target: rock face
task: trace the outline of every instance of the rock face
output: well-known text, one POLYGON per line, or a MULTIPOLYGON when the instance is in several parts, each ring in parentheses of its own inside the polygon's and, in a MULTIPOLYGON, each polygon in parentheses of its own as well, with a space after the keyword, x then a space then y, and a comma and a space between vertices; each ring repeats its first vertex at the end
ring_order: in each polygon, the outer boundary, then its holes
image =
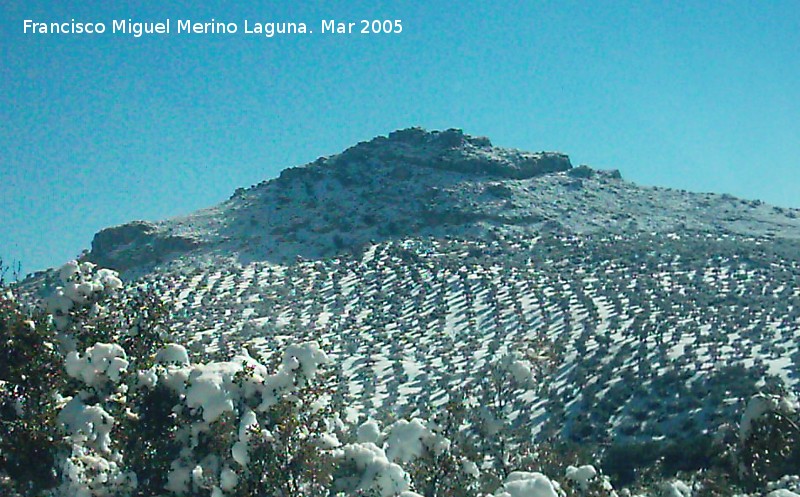
POLYGON ((155 224, 144 221, 136 221, 123 225, 104 229, 96 234, 92 242, 92 252, 98 254, 108 253, 110 251, 135 242, 149 239, 156 230, 155 224))
POLYGON ((341 153, 341 158, 348 161, 367 160, 371 158, 404 163, 411 167, 423 167, 507 179, 524 179, 548 173, 567 171, 572 167, 567 154, 548 152, 532 153, 493 147, 489 138, 465 135, 461 129, 451 129, 439 132, 427 132, 419 127, 391 132, 387 138, 381 137, 357 145, 341 153))
POLYGON ((90 259, 95 262, 105 267, 111 267, 121 271, 125 271, 133 267, 154 262, 158 262, 174 253, 183 253, 199 247, 202 243, 188 236, 163 235, 156 224, 143 221, 135 221, 127 224, 102 230, 95 235, 91 247, 90 259))

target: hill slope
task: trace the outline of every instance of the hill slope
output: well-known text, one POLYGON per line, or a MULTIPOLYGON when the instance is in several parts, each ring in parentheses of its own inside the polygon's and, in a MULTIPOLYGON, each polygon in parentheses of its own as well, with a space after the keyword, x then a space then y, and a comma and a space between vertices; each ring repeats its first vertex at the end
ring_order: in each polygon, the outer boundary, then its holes
POLYGON ((433 237, 485 238, 493 230, 534 235, 544 230, 578 234, 610 232, 621 233, 692 231, 800 239, 799 212, 741 200, 725 195, 701 194, 658 188, 643 188, 622 180, 618 172, 595 171, 585 166, 573 168, 567 156, 557 153, 531 153, 493 147, 488 139, 470 137, 457 130, 430 133, 414 127, 359 144, 338 155, 320 159, 306 166, 284 170, 280 177, 237 192, 226 202, 184 217, 158 222, 136 222, 103 230, 95 236, 89 258, 99 264, 137 275, 177 258, 192 264, 222 259, 245 263, 252 261, 293 262, 296 256, 319 258, 337 255, 373 241, 395 240, 410 236, 433 237))
POLYGON ((412 128, 356 145, 343 153, 283 172, 279 178, 237 191, 227 202, 188 216, 161 222, 137 222, 99 232, 87 258, 139 278, 176 306, 173 327, 200 353, 237 354, 243 346, 268 359, 285 343, 304 337, 318 338, 340 369, 342 395, 351 418, 424 415, 461 395, 478 410, 481 384, 511 357, 528 366, 540 365, 544 375, 527 382, 525 367, 509 370, 522 386, 508 392, 512 423, 530 437, 559 436, 574 440, 603 442, 696 439, 735 419, 748 398, 757 391, 797 390, 800 359, 800 222, 795 211, 721 195, 638 187, 612 172, 572 166, 565 154, 521 152, 493 147, 488 139, 470 137, 457 130, 430 132, 412 128))
POLYGON ((513 395, 519 425, 576 439, 615 440, 697 436, 733 419, 748 398, 759 390, 797 386, 800 349, 797 338, 800 321, 800 265, 791 255, 797 246, 766 248, 763 240, 685 233, 665 236, 501 237, 492 242, 415 240, 393 241, 370 247, 361 256, 277 266, 262 263, 147 277, 180 310, 175 325, 194 340, 197 351, 233 353, 245 345, 265 356, 299 336, 319 339, 342 369, 351 415, 422 415, 449 401, 459 392, 469 392, 501 357, 513 351, 548 362, 548 376, 513 395))

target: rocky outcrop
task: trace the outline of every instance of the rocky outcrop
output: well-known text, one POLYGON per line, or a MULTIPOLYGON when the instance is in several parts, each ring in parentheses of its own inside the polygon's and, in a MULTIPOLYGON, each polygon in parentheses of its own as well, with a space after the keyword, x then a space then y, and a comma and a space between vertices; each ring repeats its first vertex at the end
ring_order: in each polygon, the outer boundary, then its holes
POLYGON ((409 166, 424 167, 485 176, 500 179, 526 179, 549 173, 569 171, 572 167, 568 156, 557 152, 546 152, 532 153, 494 147, 489 139, 484 137, 473 137, 465 134, 459 129, 429 132, 419 128, 410 128, 389 133, 388 137, 379 137, 367 142, 363 142, 347 150, 329 164, 333 167, 347 163, 365 163, 371 160, 388 161, 409 166))
POLYGON ((549 173, 568 171, 571 167, 568 156, 558 153, 550 153, 544 152, 537 154, 530 154, 519 152, 504 156, 474 156, 459 154, 444 154, 437 160, 430 162, 430 167, 458 172, 489 176, 506 179, 526 179, 549 173))
POLYGON ((408 145, 417 146, 432 145, 444 148, 458 148, 467 145, 483 148, 492 148, 492 143, 488 137, 474 137, 464 134, 461 129, 452 128, 444 131, 433 131, 429 132, 419 127, 406 128, 408 129, 399 130, 389 133, 387 141, 391 142, 404 143, 408 145))
POLYGON ((191 236, 167 234, 161 232, 155 224, 144 221, 136 221, 123 225, 104 229, 96 234, 93 239, 88 259, 102 266, 112 268, 119 271, 125 271, 130 268, 143 265, 156 264, 165 260, 172 253, 182 253, 196 248, 203 244, 191 236))
POLYGON ((92 254, 106 254, 121 246, 127 245, 136 242, 140 242, 149 238, 156 230, 155 225, 145 221, 134 221, 124 225, 103 229, 94 236, 92 243, 92 254))

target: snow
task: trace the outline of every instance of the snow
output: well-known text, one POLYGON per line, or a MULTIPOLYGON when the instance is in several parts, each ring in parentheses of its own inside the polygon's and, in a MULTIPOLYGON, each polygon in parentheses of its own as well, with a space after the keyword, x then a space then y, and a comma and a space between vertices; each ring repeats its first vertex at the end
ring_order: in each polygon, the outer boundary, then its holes
POLYGON ((753 423, 765 415, 771 412, 777 412, 786 414, 795 412, 798 409, 796 400, 792 398, 761 394, 759 394, 750 399, 743 413, 739 426, 740 426, 739 435, 741 441, 747 440, 753 428, 753 423))
POLYGON ((193 474, 193 469, 183 463, 183 461, 177 460, 171 463, 170 471, 168 473, 165 489, 180 495, 182 495, 189 491, 191 481, 193 474))
POLYGON ((66 262, 58 271, 59 278, 62 282, 66 282, 71 281, 72 277, 80 274, 80 268, 78 262, 74 260, 66 262))
POLYGON ((72 309, 86 304, 103 294, 113 294, 123 287, 117 272, 109 269, 102 269, 95 271, 96 266, 90 262, 79 263, 73 260, 66 263, 58 271, 59 278, 63 286, 58 286, 50 296, 43 300, 42 304, 46 312, 52 316, 58 330, 62 331, 66 330, 70 322, 68 314, 72 309))
POLYGON ((74 351, 67 354, 65 364, 67 374, 74 378, 79 379, 89 387, 101 386, 106 382, 119 383, 123 372, 127 370, 129 363, 125 352, 122 347, 116 344, 97 343, 86 350, 83 356, 74 351))
POLYGON ((232 446, 232 456, 235 461, 243 467, 247 467, 250 461, 250 457, 248 453, 249 445, 253 437, 253 434, 258 432, 260 428, 256 414, 252 410, 247 409, 242 416, 240 421, 238 433, 238 441, 232 446))
POLYGON ((676 480, 664 483, 661 488, 661 497, 692 497, 692 490, 687 484, 677 478, 676 480))
POLYGON ((188 353, 185 347, 179 344, 172 343, 166 345, 157 352, 155 359, 157 363, 164 365, 168 365, 168 364, 180 366, 186 366, 190 364, 188 353))
POLYGON ((75 397, 68 401, 59 413, 58 420, 75 444, 87 444, 103 454, 111 454, 111 440, 110 433, 114 424, 114 418, 100 406, 85 404, 82 399, 75 397))
POLYGON ((116 461, 110 460, 80 445, 73 445, 71 454, 63 460, 60 466, 63 477, 62 483, 58 486, 56 495, 61 495, 73 497, 100 497, 117 494, 124 495, 137 487, 138 482, 135 473, 122 471, 116 461))
POLYGON ((531 386, 535 384, 535 377, 530 362, 521 359, 518 354, 504 356, 501 361, 503 364, 511 374, 514 379, 520 386, 525 387, 531 386))
POLYGON ((463 473, 477 479, 480 475, 480 471, 477 465, 472 461, 464 457, 461 462, 461 468, 463 473))
POLYGON ((532 472, 514 471, 507 476, 501 488, 495 493, 495 497, 561 497, 558 486, 546 476, 537 472, 532 472))
POLYGON ((236 472, 229 468, 225 468, 222 472, 220 476, 220 489, 225 492, 232 492, 236 487, 238 483, 238 476, 236 472))
POLYGON ((233 376, 241 370, 241 363, 230 362, 212 363, 204 365, 194 365, 186 381, 186 405, 195 409, 201 409, 203 418, 208 424, 216 420, 226 411, 233 411, 234 405, 233 392, 230 386, 233 381, 233 376))
POLYGON ((800 497, 800 494, 791 491, 786 489, 780 489, 769 492, 766 497, 800 497))
POLYGON ((597 475, 597 470, 591 465, 584 465, 579 467, 569 466, 566 470, 566 478, 576 483, 583 493, 588 489, 589 482, 597 475))
POLYGON ((375 444, 379 443, 381 436, 381 432, 380 427, 376 421, 372 420, 368 420, 360 425, 357 430, 357 438, 359 442, 370 442, 375 444))
POLYGON ((420 418, 415 418, 409 421, 399 420, 386 428, 384 447, 388 459, 395 462, 408 463, 422 456, 427 452, 439 455, 448 449, 450 444, 449 440, 431 431, 420 418))
POLYGON ((291 345, 285 349, 283 363, 284 367, 289 370, 294 371, 299 368, 300 372, 306 378, 313 378, 321 365, 329 364, 330 360, 325 352, 320 349, 318 344, 312 342, 304 345, 291 345))
MULTIPOLYGON (((685 399, 722 369, 741 365, 753 367, 752 357, 762 356, 769 371, 780 371, 789 382, 796 382, 790 359, 798 343, 792 340, 791 324, 765 315, 720 312, 706 307, 677 312, 669 300, 693 292, 692 268, 669 261, 630 277, 631 270, 619 262, 576 265, 555 272, 540 264, 453 264, 453 253, 464 253, 463 242, 440 243, 422 240, 370 245, 364 260, 325 260, 291 266, 269 266, 259 263, 219 270, 218 283, 204 288, 203 306, 179 320, 177 329, 206 350, 245 344, 266 359, 292 341, 292 335, 320 340, 329 359, 342 366, 350 419, 392 411, 410 418, 422 412, 420 405, 441 405, 450 398, 447 391, 473 385, 477 374, 503 354, 510 355, 507 372, 515 382, 528 383, 512 400, 512 419, 537 419, 531 430, 536 434, 548 420, 548 398, 542 398, 537 388, 543 384, 569 407, 567 414, 572 417, 583 401, 582 388, 588 384, 598 403, 616 394, 612 430, 632 425, 631 414, 644 401, 622 392, 624 375, 653 375, 642 384, 658 383, 661 376, 692 372, 685 385, 672 386, 685 399), (519 356, 513 346, 543 336, 563 349, 557 369, 540 378, 535 375, 532 360, 551 360, 547 342, 519 356), (756 347, 749 325, 739 325, 742 318, 753 324, 769 317, 770 330, 760 341, 775 336, 775 344, 787 350, 780 356, 770 356, 770 348, 756 347), (258 328, 245 332, 238 306, 254 309, 250 320, 258 328), (411 266, 397 253, 413 249, 425 265, 411 266), (709 344, 730 329, 716 359, 709 344), (646 286, 647 272, 657 278, 657 286, 646 286), (644 332, 649 336, 640 344, 639 335, 644 332), (658 341, 654 329, 664 330, 658 341), (581 371, 595 371, 585 378, 581 371), (278 334, 274 325, 282 323, 278 334)), ((769 273, 726 271, 702 272, 706 292, 743 292, 746 287, 772 287, 769 273), (732 280, 739 273, 752 280, 732 280)), ((638 424, 638 436, 661 436, 672 428, 653 411, 649 424, 638 424)), ((504 240, 515 251, 534 258, 544 248, 542 240, 531 246, 524 237, 504 240)), ((169 295, 185 295, 184 285, 205 285, 193 272, 173 282, 169 295)), ((618 237, 598 239, 593 249, 614 252, 613 243, 652 243, 618 237)), ((678 250, 693 252, 692 243, 709 243, 683 234, 678 250)), ((706 403, 701 414, 678 413, 678 416, 705 416, 714 406, 706 403)), ((297 358, 287 357, 287 368, 300 367, 297 358)), ((789 279, 778 279, 773 285, 789 287, 789 279)))
POLYGON ((358 476, 341 478, 336 484, 342 491, 352 492, 359 490, 376 490, 381 497, 391 497, 408 490, 410 486, 410 479, 402 467, 388 459, 384 450, 372 443, 367 442, 346 445, 334 451, 332 455, 344 465, 352 465, 358 476))
POLYGON ((342 444, 334 434, 328 433, 322 433, 316 437, 315 442, 316 447, 322 450, 329 450, 334 449, 341 446, 342 444))
POLYGON ((59 315, 68 313, 74 304, 74 301, 65 294, 63 288, 56 290, 53 295, 52 295, 45 300, 45 306, 48 313, 59 315))

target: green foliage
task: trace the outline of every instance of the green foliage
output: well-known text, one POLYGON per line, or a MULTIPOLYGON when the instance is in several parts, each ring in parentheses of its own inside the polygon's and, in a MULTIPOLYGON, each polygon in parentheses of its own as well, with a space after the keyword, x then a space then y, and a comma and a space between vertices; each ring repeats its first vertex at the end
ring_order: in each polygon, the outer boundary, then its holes
POLYGON ((476 449, 475 445, 468 442, 470 435, 465 429, 468 424, 471 410, 465 401, 464 394, 453 392, 450 400, 441 410, 434 414, 434 421, 438 428, 439 434, 451 442, 450 448, 438 454, 428 452, 421 458, 413 462, 407 469, 419 493, 429 497, 460 497, 476 494, 480 486, 480 479, 464 470, 466 466, 472 466, 477 470, 477 463, 481 456, 476 449))
MULTIPOLYGON (((130 363, 122 381, 122 387, 111 385, 104 389, 93 387, 87 389, 96 394, 88 400, 102 406, 115 420, 113 435, 113 449, 124 455, 125 467, 139 476, 135 496, 158 495, 163 489, 170 464, 181 448, 175 437, 179 422, 171 410, 178 401, 177 394, 160 384, 151 389, 139 386, 137 373, 153 367, 156 351, 165 345, 169 335, 165 324, 171 312, 152 289, 138 288, 121 295, 105 295, 96 299, 95 306, 85 306, 74 311, 71 316, 74 323, 71 336, 78 351, 82 351, 98 343, 117 343, 125 350, 130 363)), ((71 378, 67 394, 78 395, 85 386, 71 378)))
POLYGON ((319 386, 307 386, 300 389, 295 396, 284 400, 271 408, 267 415, 269 423, 266 427, 271 436, 266 437, 261 433, 257 433, 251 451, 251 465, 244 469, 244 473, 235 495, 243 497, 254 495, 272 495, 287 497, 299 495, 312 496, 326 496, 331 485, 333 464, 328 453, 319 450, 316 436, 326 431, 325 422, 332 413, 330 407, 317 409, 313 406, 325 392, 319 386))
POLYGON ((153 289, 144 287, 129 290, 123 294, 114 295, 98 294, 90 303, 72 311, 70 317, 74 324, 69 331, 77 350, 83 350, 97 343, 118 343, 142 369, 151 366, 155 352, 171 338, 167 326, 172 310, 164 303, 153 289))
POLYGON ((427 455, 412 462, 408 470, 418 491, 424 495, 434 497, 453 496, 451 497, 471 495, 467 492, 465 478, 461 477, 460 464, 458 460, 450 454, 435 455, 431 454, 427 455))
POLYGON ((796 474, 800 464, 800 417, 797 412, 787 413, 772 411, 753 421, 753 425, 748 437, 740 443, 734 458, 738 464, 742 483, 749 489, 758 488, 767 482, 777 480, 781 477, 788 474, 796 474))
POLYGON ((171 462, 178 456, 181 446, 176 437, 178 426, 177 418, 173 412, 173 408, 178 402, 177 396, 172 390, 160 384, 151 389, 142 389, 135 393, 131 403, 131 415, 121 417, 117 430, 119 450, 125 455, 125 464, 139 477, 135 495, 143 497, 157 495, 161 492, 166 484, 171 462))
POLYGON ((55 482, 55 475, 52 468, 57 452, 63 448, 55 421, 58 400, 55 395, 66 383, 54 345, 55 335, 41 314, 27 314, 12 296, 0 294, 0 475, 7 474, 17 491, 25 489, 37 491, 51 487, 55 482))
POLYGON ((729 472, 719 467, 700 471, 691 475, 692 486, 695 490, 692 497, 727 497, 731 495, 744 494, 743 490, 737 486, 735 480, 729 472))
POLYGON ((654 473, 654 477, 659 478, 675 476, 679 471, 694 471, 708 469, 721 463, 715 456, 718 450, 710 436, 702 436, 689 439, 669 442, 655 441, 636 442, 612 445, 605 450, 602 461, 602 468, 613 480, 618 485, 627 485, 633 483, 644 472, 654 473))
POLYGON ((406 468, 418 492, 427 497, 464 497, 476 494, 479 487, 479 480, 466 472, 463 468, 465 464, 474 463, 468 455, 469 450, 459 444, 451 446, 448 450, 438 453, 428 451, 421 457, 410 463, 406 468))
MULTIPOLYGON (((156 350, 164 344, 167 309, 152 291, 141 290, 122 297, 97 292, 83 305, 70 310, 69 317, 71 325, 64 334, 57 332, 45 314, 18 303, 12 292, 0 294, 0 478, 6 476, 5 489, 31 496, 59 484, 58 463, 71 450, 57 417, 66 399, 82 395, 88 404, 99 404, 117 420, 114 433, 115 449, 125 453, 128 465, 146 475, 167 474, 162 469, 165 456, 174 452, 169 425, 171 404, 164 389, 146 390, 136 388, 136 371, 151 367, 156 350), (65 351, 75 349, 81 352, 98 342, 122 344, 130 353, 130 374, 124 377, 122 390, 129 392, 128 397, 120 396, 118 385, 96 385, 81 393, 86 386, 67 376, 64 366, 65 351)), ((139 485, 140 495, 154 495, 163 490, 163 482, 144 479, 139 485)))
POLYGON ((564 475, 568 466, 579 466, 585 464, 593 464, 597 459, 596 455, 590 446, 569 441, 565 441, 555 437, 536 444, 531 444, 527 452, 521 456, 519 469, 538 472, 548 475, 564 475))

